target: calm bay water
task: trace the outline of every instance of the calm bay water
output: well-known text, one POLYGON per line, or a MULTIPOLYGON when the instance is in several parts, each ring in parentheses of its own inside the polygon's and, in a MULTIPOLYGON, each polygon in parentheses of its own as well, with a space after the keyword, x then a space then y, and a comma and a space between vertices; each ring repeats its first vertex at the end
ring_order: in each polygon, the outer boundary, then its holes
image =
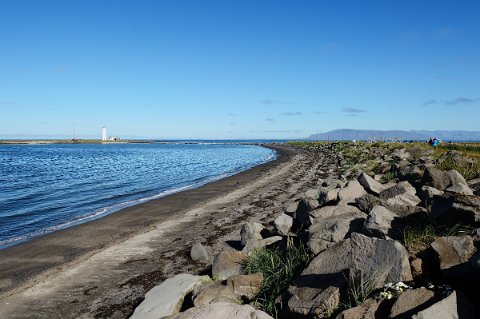
POLYGON ((274 159, 276 155, 274 151, 254 145, 211 144, 82 144, 60 145, 0 145, 0 249, 39 235, 97 218, 126 207, 186 189, 196 187, 217 179, 228 176, 274 159))

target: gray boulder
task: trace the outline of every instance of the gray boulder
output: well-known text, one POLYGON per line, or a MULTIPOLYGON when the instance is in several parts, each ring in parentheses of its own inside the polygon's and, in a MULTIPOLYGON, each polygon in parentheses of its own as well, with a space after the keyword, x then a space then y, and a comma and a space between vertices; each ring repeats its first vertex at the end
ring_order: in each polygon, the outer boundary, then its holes
POLYGON ((360 213, 361 211, 357 208, 355 206, 347 205, 336 205, 334 206, 324 206, 315 210, 310 213, 310 215, 313 219, 314 224, 318 219, 329 218, 327 217, 342 215, 352 213, 360 213))
POLYGON ((192 260, 201 262, 206 263, 210 261, 210 253, 209 253, 207 248, 205 247, 200 243, 196 243, 192 246, 190 254, 192 260))
POLYGON ((254 298, 260 291, 262 287, 263 279, 263 273, 252 273, 254 274, 242 275, 238 275, 232 276, 227 279, 227 286, 231 288, 235 294, 235 295, 240 296, 246 298, 250 300, 254 298))
POLYGON ((318 189, 310 189, 305 192, 305 198, 309 198, 311 199, 318 200, 320 195, 320 190, 318 189))
POLYGON ((444 194, 444 191, 439 190, 433 187, 425 185, 423 185, 419 191, 418 194, 421 199, 428 199, 433 197, 434 196, 439 196, 444 194))
POLYGON ((440 266, 440 269, 444 270, 463 263, 468 262, 471 257, 472 257, 476 250, 471 237, 469 236, 451 236, 447 237, 436 237, 434 242, 431 245, 440 266))
POLYGON ((274 222, 275 227, 280 234, 285 235, 285 236, 289 234, 293 224, 293 218, 290 216, 286 214, 283 213, 275 219, 274 222))
POLYGON ((359 305, 355 307, 347 309, 343 311, 334 318, 337 319, 369 319, 384 318, 387 316, 383 313, 379 313, 379 309, 381 304, 382 304, 383 300, 374 298, 369 298, 359 305))
POLYGON ((396 175, 400 181, 407 181, 415 185, 416 185, 422 180, 424 172, 417 166, 413 165, 406 165, 408 166, 403 166, 398 168, 396 172, 396 175))
POLYGON ((269 246, 282 240, 282 236, 274 236, 259 240, 251 240, 247 242, 247 243, 242 250, 243 253, 249 254, 254 251, 261 248, 269 246))
POLYGON ((315 255, 346 238, 348 233, 361 231, 365 218, 365 214, 358 212, 352 212, 345 214, 332 216, 325 218, 320 218, 311 225, 309 229, 309 235, 308 246, 315 255))
POLYGON ((412 277, 406 249, 397 241, 388 239, 386 240, 368 237, 357 233, 352 233, 350 242, 352 258, 350 262, 350 273, 361 273, 366 278, 370 278, 377 283, 376 287, 379 288, 388 282, 408 281, 412 280, 412 277))
POLYGON ((321 252, 316 256, 288 290, 287 299, 287 311, 289 316, 315 316, 320 317, 338 307, 341 294, 345 291, 347 285, 346 274, 360 274, 364 280, 370 280, 376 288, 380 288, 387 282, 407 281, 412 280, 407 252, 401 244, 393 240, 385 240, 367 237, 357 233, 353 233, 350 238, 342 241, 321 252))
POLYGON ((382 200, 378 197, 370 194, 366 194, 361 197, 356 199, 356 206, 363 212, 367 214, 372 210, 374 206, 378 205, 382 205, 383 206, 386 204, 384 200, 382 200))
POLYGON ((434 167, 427 167, 425 171, 423 176, 422 183, 428 186, 430 186, 440 190, 445 190, 450 184, 450 179, 449 175, 445 172, 434 167))
POLYGON ((391 157, 395 160, 399 161, 403 161, 408 160, 411 156, 411 154, 404 148, 400 149, 396 149, 392 152, 391 157))
POLYGON ((336 202, 338 198, 338 194, 340 190, 339 188, 334 188, 336 189, 322 189, 319 196, 319 202, 321 205, 330 204, 336 202))
POLYGON ((189 309, 184 312, 168 318, 171 319, 223 319, 227 318, 246 319, 274 319, 264 312, 256 309, 249 305, 243 305, 226 302, 219 302, 217 303, 208 304, 198 307, 194 307, 189 309))
POLYGON ((462 196, 445 194, 441 196, 435 196, 430 200, 431 211, 430 218, 444 224, 453 225, 458 223, 465 224, 471 224, 480 221, 480 196, 462 196))
POLYGON ((262 232, 265 228, 264 226, 258 223, 254 222, 249 222, 244 224, 243 223, 240 234, 241 238, 241 242, 242 246, 244 246, 250 241, 262 240, 263 239, 262 232))
POLYGON ((381 192, 379 196, 382 199, 386 200, 389 205, 393 206, 397 205, 398 206, 402 205, 407 206, 414 206, 418 205, 421 201, 416 195, 416 191, 414 187, 410 183, 406 181, 402 181, 391 187, 381 192))
POLYGON ((231 286, 224 285, 221 281, 215 281, 209 283, 203 284, 197 287, 193 291, 192 298, 194 306, 197 307, 208 304, 220 302, 228 302, 241 303, 241 296, 237 295, 233 290, 231 286))
POLYGON ((385 190, 385 186, 376 181, 364 172, 362 172, 358 178, 358 182, 363 186, 365 190, 376 195, 380 194, 381 192, 385 190))
POLYGON ((467 302, 465 298, 458 293, 459 292, 454 291, 447 297, 443 299, 424 310, 423 310, 412 316, 412 319, 453 319, 466 318, 473 319, 473 311, 471 305, 467 302))
POLYGON ((235 275, 243 273, 243 264, 248 256, 245 253, 237 251, 232 250, 230 251, 222 251, 218 254, 215 257, 212 264, 212 274, 214 278, 218 278, 220 280, 225 280, 229 277, 235 275))
POLYGON ((293 216, 296 223, 301 226, 306 227, 310 225, 311 223, 310 217, 309 213, 313 210, 319 206, 319 202, 316 200, 307 198, 303 198, 299 203, 298 207, 294 215, 293 216))
POLYGON ((480 195, 480 178, 476 178, 476 179, 468 181, 468 184, 469 186, 473 191, 475 195, 480 195))
POLYGON ((384 239, 388 237, 388 234, 391 228, 393 220, 399 216, 386 208, 382 206, 377 205, 371 210, 365 222, 364 226, 364 230, 367 234, 384 239))
POLYGON ((425 288, 419 288, 417 289, 408 289, 398 296, 396 300, 391 309, 389 318, 395 319, 398 318, 409 318, 416 313, 429 307, 435 302, 434 296, 434 292, 425 288))
POLYGON ((473 191, 472 190, 468 185, 465 179, 464 178, 458 171, 454 170, 451 170, 447 172, 447 173, 450 179, 450 186, 444 190, 446 191, 463 195, 474 195, 473 191))
POLYGON ((325 318, 336 309, 340 303, 340 289, 345 287, 345 283, 341 275, 331 278, 329 278, 321 285, 314 283, 311 288, 307 283, 305 287, 294 286, 290 286, 286 293, 287 302, 285 311, 287 314, 286 318, 325 318))
POLYGON ((361 184, 358 181, 355 180, 348 182, 348 184, 338 192, 338 200, 339 204, 351 204, 355 203, 355 200, 360 197, 367 193, 361 184))
POLYGON ((298 208, 299 204, 299 202, 297 201, 287 205, 287 207, 285 209, 285 213, 290 216, 294 216, 294 215, 298 208))
POLYGON ((379 194, 380 199, 388 199, 396 196, 401 195, 407 194, 414 195, 416 194, 416 190, 409 182, 405 181, 401 181, 393 186, 386 189, 379 194))
POLYGON ((143 302, 136 308, 130 319, 157 319, 173 315, 179 312, 184 301, 185 296, 194 290, 198 286, 211 280, 208 276, 196 276, 188 274, 180 274, 168 279, 148 291, 143 302))

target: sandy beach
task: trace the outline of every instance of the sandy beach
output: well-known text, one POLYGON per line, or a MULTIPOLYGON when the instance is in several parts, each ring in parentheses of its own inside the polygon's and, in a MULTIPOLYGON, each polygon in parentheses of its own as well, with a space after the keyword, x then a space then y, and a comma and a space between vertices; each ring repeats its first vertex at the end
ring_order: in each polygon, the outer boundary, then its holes
POLYGON ((189 257, 191 246, 198 241, 213 248, 213 252, 229 247, 237 248, 242 221, 253 220, 269 223, 283 209, 284 205, 315 183, 319 164, 311 154, 301 153, 286 146, 269 145, 282 155, 276 161, 261 165, 242 173, 190 190, 124 209, 100 219, 50 234, 0 251, 0 318, 127 318, 149 289, 171 275, 182 272, 196 273, 209 272, 203 264, 194 262, 189 257))

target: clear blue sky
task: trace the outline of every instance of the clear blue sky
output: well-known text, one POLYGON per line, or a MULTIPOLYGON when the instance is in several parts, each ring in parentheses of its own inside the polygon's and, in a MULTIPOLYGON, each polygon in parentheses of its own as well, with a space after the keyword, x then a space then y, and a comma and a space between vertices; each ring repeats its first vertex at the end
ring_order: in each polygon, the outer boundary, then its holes
POLYGON ((97 0, 42 1, 6 0, 0 3, 0 138, 31 137, 71 137, 74 126, 78 137, 99 137, 102 125, 107 127, 109 135, 144 138, 295 138, 339 128, 366 129, 447 129, 480 130, 480 1, 371 1, 193 0, 189 1, 97 0))

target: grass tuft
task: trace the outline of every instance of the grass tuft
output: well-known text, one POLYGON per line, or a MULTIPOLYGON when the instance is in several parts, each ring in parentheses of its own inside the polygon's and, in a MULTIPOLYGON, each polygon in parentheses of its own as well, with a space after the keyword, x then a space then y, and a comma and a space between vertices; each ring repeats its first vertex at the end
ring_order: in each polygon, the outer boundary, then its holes
POLYGON ((263 280, 262 287, 255 301, 260 307, 264 311, 277 319, 279 310, 277 308, 276 299, 286 290, 293 280, 305 267, 312 256, 311 252, 303 244, 295 245, 290 237, 287 242, 287 246, 286 251, 282 253, 278 248, 273 249, 261 248, 252 253, 247 259, 244 269, 246 274, 261 272, 263 275, 263 280))
POLYGON ((377 279, 374 275, 367 277, 360 271, 359 272, 350 274, 347 280, 348 284, 348 288, 347 292, 346 301, 342 303, 342 308, 351 308, 355 307, 359 305, 372 296, 376 288, 377 279))

